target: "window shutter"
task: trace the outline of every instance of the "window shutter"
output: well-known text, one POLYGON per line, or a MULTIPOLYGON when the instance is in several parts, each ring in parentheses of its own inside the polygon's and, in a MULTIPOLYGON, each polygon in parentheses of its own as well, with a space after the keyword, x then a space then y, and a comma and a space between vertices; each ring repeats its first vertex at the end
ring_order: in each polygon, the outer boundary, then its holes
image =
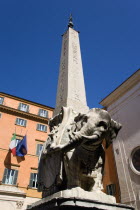
POLYGON ((115 184, 111 184, 106 186, 106 190, 108 195, 115 195, 116 192, 114 191, 116 191, 115 186, 115 184))
POLYGON ((30 175, 30 179, 29 186, 32 187, 33 186, 33 182, 34 174, 32 172, 30 175))
MULTIPOLYGON (((43 148, 43 144, 40 144, 40 153, 42 152, 43 148)), ((39 154, 39 155, 40 155, 41 154, 39 154)))
POLYGON ((48 116, 47 115, 47 111, 45 110, 43 110, 44 114, 44 117, 48 116))
POLYGON ((106 186, 106 191, 108 195, 110 194, 109 187, 109 185, 106 186))
POLYGON ((41 109, 39 109, 38 113, 39 117, 41 113, 41 109))
POLYGON ((0 104, 3 104, 4 98, 2 97, 0 97, 0 104))
POLYGON ((3 177, 2 182, 3 183, 5 183, 7 177, 8 171, 8 170, 9 169, 5 168, 3 177))
POLYGON ((17 182, 18 170, 15 170, 14 174, 13 185, 16 185, 17 182))
POLYGON ((112 195, 115 195, 116 193, 116 188, 115 184, 113 184, 111 185, 112 189, 112 195))
POLYGON ((27 105, 27 112, 29 112, 29 105, 27 105))
POLYGON ((48 111, 46 111, 46 118, 48 118, 48 111))
POLYGON ((16 122, 17 126, 19 124, 18 121, 19 123, 19 118, 16 118, 16 122))
POLYGON ((20 102, 18 108, 20 111, 21 107, 21 103, 20 102))
POLYGON ((39 154, 39 152, 40 146, 41 145, 37 144, 36 153, 37 157, 39 154))
POLYGON ((38 128, 40 128, 40 124, 37 124, 37 130, 41 130, 38 128))
POLYGON ((24 125, 26 128, 27 121, 28 120, 24 120, 24 125))
POLYGON ((45 126, 45 132, 47 132, 47 126, 45 126))

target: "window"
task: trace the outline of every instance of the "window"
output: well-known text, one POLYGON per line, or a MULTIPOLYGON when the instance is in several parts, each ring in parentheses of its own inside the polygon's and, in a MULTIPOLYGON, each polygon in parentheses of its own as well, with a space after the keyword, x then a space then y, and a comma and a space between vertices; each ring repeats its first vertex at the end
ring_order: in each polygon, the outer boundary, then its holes
POLYGON ((106 191, 108 195, 115 195, 116 191, 115 186, 115 184, 111 184, 106 186, 106 191))
POLYGON ((0 113, 0 119, 2 117, 2 113, 0 113))
POLYGON ((36 155, 39 156, 43 148, 43 144, 37 144, 36 151, 36 155))
POLYGON ((48 111, 43 109, 39 109, 39 113, 38 114, 39 116, 47 118, 48 116, 48 111))
POLYGON ((137 173, 135 174, 140 175, 140 146, 139 146, 135 148, 134 148, 131 154, 130 161, 130 166, 134 173, 137 173))
POLYGON ((47 126, 42 124, 37 124, 37 130, 47 132, 47 126))
POLYGON ((16 147, 18 144, 21 140, 22 139, 16 139, 16 147))
POLYGON ((18 173, 18 170, 11 169, 5 168, 4 175, 2 181, 3 185, 4 184, 16 185, 18 173))
POLYGON ((33 188, 37 188, 38 184, 37 183, 37 173, 31 173, 30 176, 30 180, 29 187, 33 188))
POLYGON ((27 112, 29 111, 29 105, 23 103, 19 103, 19 105, 18 109, 22 111, 27 112))
POLYGON ((3 104, 4 98, 2 97, 0 97, 0 104, 3 104))
POLYGON ((138 149, 134 152, 134 153, 132 157, 132 162, 135 169, 139 172, 140 172, 140 148, 138 149))
POLYGON ((16 120, 16 124, 22 126, 26 127, 27 120, 22 119, 18 118, 16 120))

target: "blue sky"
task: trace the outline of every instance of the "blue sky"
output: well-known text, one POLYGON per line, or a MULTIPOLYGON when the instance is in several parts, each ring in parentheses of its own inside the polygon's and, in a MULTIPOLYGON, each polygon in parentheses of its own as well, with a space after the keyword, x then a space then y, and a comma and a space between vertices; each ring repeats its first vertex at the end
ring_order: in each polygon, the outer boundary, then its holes
POLYGON ((74 28, 80 31, 80 41, 85 82, 88 106, 91 107, 100 107, 99 102, 111 92, 140 67, 140 0, 119 0, 115 1, 111 0, 73 0, 69 1, 65 0, 26 0, 22 1, 16 0, 1 0, 0 3, 0 85, 0 91, 50 106, 55 107, 57 83, 58 77, 62 39, 61 35, 66 31, 68 22, 69 14, 72 13, 73 15, 74 28))

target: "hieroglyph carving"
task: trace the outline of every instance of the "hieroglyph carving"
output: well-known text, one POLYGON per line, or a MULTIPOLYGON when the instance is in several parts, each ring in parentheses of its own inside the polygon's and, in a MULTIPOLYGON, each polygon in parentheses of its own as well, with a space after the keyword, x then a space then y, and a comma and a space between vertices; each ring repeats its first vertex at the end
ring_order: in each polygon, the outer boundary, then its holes
POLYGON ((77 51, 77 47, 76 43, 73 42, 72 44, 73 54, 73 63, 74 61, 77 65, 78 64, 77 51))

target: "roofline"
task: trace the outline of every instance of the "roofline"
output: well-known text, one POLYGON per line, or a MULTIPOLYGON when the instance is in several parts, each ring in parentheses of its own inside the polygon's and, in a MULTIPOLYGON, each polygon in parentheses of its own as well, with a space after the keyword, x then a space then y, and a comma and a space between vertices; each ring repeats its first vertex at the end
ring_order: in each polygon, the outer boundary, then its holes
POLYGON ((102 105, 101 103, 106 99, 113 93, 118 89, 132 77, 136 74, 137 74, 137 73, 140 69, 140 68, 137 70, 130 76, 125 80, 117 87, 109 94, 98 103, 102 105))
POLYGON ((35 105, 42 106, 49 109, 53 111, 55 109, 53 107, 47 106, 43 104, 42 104, 29 100, 19 97, 9 94, 2 92, 0 92, 0 94, 4 95, 5 96, 9 96, 11 98, 15 98, 13 99, 25 101, 28 103, 34 104, 35 105))

